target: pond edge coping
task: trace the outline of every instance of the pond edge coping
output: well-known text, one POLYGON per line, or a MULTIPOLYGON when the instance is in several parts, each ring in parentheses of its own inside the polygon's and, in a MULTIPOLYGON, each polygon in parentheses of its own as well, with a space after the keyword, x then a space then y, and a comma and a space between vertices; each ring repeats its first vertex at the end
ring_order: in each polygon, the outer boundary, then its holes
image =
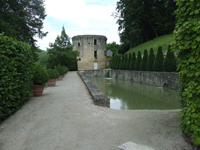
POLYGON ((88 90, 93 99, 95 105, 106 107, 110 108, 110 98, 108 98, 105 94, 100 91, 100 90, 92 81, 87 78, 83 72, 77 72, 78 74, 81 78, 88 90))

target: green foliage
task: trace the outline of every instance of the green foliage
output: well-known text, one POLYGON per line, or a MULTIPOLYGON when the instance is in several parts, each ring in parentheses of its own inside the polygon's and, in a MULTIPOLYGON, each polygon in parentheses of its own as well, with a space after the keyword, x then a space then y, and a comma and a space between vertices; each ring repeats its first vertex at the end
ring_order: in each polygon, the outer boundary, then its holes
POLYGON ((39 64, 43 66, 43 67, 47 66, 48 54, 43 54, 45 55, 41 55, 39 58, 39 64))
POLYGON ((134 70, 134 66, 136 61, 136 56, 134 51, 132 54, 131 61, 129 66, 129 70, 134 70))
POLYGON ((150 52, 147 62, 146 67, 147 71, 153 71, 153 65, 155 57, 154 52, 152 47, 150 50, 150 52))
POLYGON ((138 0, 119 0, 117 3, 116 12, 113 14, 116 19, 117 17, 117 24, 119 25, 118 29, 120 33, 119 34, 122 45, 130 45, 130 47, 132 47, 137 46, 137 45, 148 41, 161 35, 169 34, 173 31, 175 23, 175 19, 174 10, 176 8, 166 8, 165 6, 166 0, 161 0, 157 1, 151 0, 142 0, 144 1, 138 0))
POLYGON ((59 64, 56 68, 57 72, 58 70, 59 75, 63 75, 67 72, 65 72, 66 70, 60 65, 59 64))
POLYGON ((34 85, 42 85, 46 83, 46 81, 47 83, 49 78, 48 75, 46 71, 42 66, 38 64, 39 65, 34 66, 33 82, 34 85))
POLYGON ((77 71, 78 70, 77 63, 78 62, 76 62, 72 63, 69 67, 69 71, 77 71))
POLYGON ((121 59, 120 60, 119 69, 123 70, 123 65, 125 57, 125 55, 122 55, 121 59))
POLYGON ((141 59, 141 52, 139 50, 138 53, 136 61, 134 66, 134 70, 140 71, 140 66, 142 57, 141 59))
POLYGON ((172 49, 178 53, 178 64, 180 83, 181 89, 180 87, 181 99, 183 107, 181 112, 180 117, 182 117, 181 126, 182 131, 193 138, 196 144, 200 146, 200 87, 200 43, 199 45, 200 39, 200 20, 199 22, 200 14, 200 4, 199 0, 187 0, 189 1, 181 0, 176 0, 178 8, 176 12, 177 16, 177 23, 174 31, 176 35, 175 40, 172 44, 172 49))
POLYGON ((124 55, 123 68, 121 69, 125 70, 126 70, 126 69, 128 65, 128 54, 124 54, 125 56, 124 55))
POLYGON ((55 69, 49 69, 48 68, 47 73, 49 77, 49 79, 53 79, 53 78, 57 79, 59 76, 59 74, 57 70, 55 69))
POLYGON ((113 58, 112 62, 110 67, 112 68, 110 69, 117 69, 115 68, 116 66, 117 60, 117 56, 116 54, 113 58))
POLYGON ((173 51, 172 53, 169 45, 168 50, 168 51, 163 63, 163 71, 170 72, 175 72, 176 71, 176 67, 177 63, 176 58, 173 51))
POLYGON ((140 68, 141 71, 146 71, 147 60, 148 58, 148 53, 146 49, 145 49, 143 57, 140 68))
POLYGON ((129 70, 129 68, 132 57, 131 53, 130 53, 126 55, 128 56, 128 57, 126 65, 126 70, 129 70))
POLYGON ((117 61, 115 65, 115 69, 120 69, 121 56, 122 55, 117 55, 117 61))
POLYGON ((61 66, 64 68, 65 73, 67 73, 69 70, 69 68, 65 66, 61 66))
POLYGON ((111 42, 113 43, 107 43, 106 47, 107 45, 107 50, 111 50, 114 54, 114 56, 118 54, 118 51, 120 47, 120 45, 115 42, 111 42))
POLYGON ((64 27, 63 27, 61 32, 61 36, 57 36, 57 37, 54 43, 50 43, 49 46, 51 48, 47 48, 48 54, 49 54, 48 63, 48 68, 54 68, 54 66, 58 66, 59 64, 63 66, 68 66, 68 67, 74 64, 75 63, 77 63, 77 56, 79 56, 79 52, 77 51, 73 51, 73 46, 70 41, 70 39, 66 33, 64 27))
POLYGON ((160 45, 158 48, 158 51, 154 60, 153 69, 155 71, 160 71, 158 72, 163 71, 163 66, 162 68, 163 65, 164 57, 163 53, 162 48, 160 45))
POLYGON ((0 7, 1 5, 0 14, 0 33, 4 33, 7 36, 11 37, 16 40, 24 42, 30 45, 31 47, 33 57, 36 62, 37 60, 38 54, 36 53, 40 50, 37 47, 36 42, 37 42, 36 38, 42 38, 48 34, 42 31, 43 25, 43 21, 46 17, 44 4, 44 0, 6 0, 8 1, 3 0, 5 1, 0 1, 0 7))
POLYGON ((29 45, 26 44, 0 34, 0 122, 1 122, 9 116, 15 112, 22 107, 23 104, 25 103, 32 93, 32 87, 33 69, 32 69, 34 65, 33 59, 32 52, 29 45))

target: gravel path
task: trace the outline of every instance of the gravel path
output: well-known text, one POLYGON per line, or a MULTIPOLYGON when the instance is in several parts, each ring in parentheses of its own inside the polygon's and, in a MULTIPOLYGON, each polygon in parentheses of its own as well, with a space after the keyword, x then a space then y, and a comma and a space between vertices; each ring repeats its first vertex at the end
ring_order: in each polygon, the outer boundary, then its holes
POLYGON ((181 131, 179 127, 180 121, 177 117, 180 111, 178 110, 163 111, 133 110, 114 110, 107 108, 95 106, 85 86, 76 72, 69 72, 62 81, 57 81, 57 85, 54 87, 49 87, 45 89, 43 96, 31 98, 24 107, 12 116, 2 123, 0 125, 0 150, 119 150, 118 146, 127 142, 133 142, 139 144, 148 146, 156 150, 190 150, 193 148, 181 137, 181 131))

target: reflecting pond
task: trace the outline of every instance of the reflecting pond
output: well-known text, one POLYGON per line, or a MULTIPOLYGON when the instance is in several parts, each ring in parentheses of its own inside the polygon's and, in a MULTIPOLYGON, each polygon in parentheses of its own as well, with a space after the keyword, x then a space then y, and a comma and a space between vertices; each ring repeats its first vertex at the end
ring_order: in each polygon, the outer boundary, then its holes
POLYGON ((156 87, 154 86, 143 84, 137 83, 132 81, 128 81, 120 80, 115 78, 93 77, 89 77, 90 80, 104 93, 110 98, 110 108, 115 109, 124 109, 139 110, 143 109, 160 110, 180 109, 180 97, 177 90, 173 90, 169 88, 156 87))

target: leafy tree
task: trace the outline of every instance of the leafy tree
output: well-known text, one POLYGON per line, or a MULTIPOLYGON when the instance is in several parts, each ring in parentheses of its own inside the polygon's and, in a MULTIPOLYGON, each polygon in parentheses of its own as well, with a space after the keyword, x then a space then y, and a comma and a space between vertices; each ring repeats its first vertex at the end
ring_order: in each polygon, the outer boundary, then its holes
POLYGON ((49 55, 48 62, 48 68, 54 68, 54 66, 62 65, 63 66, 68 66, 66 67, 70 68, 70 66, 77 62, 77 57, 79 54, 79 52, 77 51, 73 51, 73 46, 70 41, 70 39, 66 33, 64 27, 64 26, 62 27, 61 36, 57 36, 57 37, 54 43, 50 43, 49 46, 51 48, 47 48, 48 54, 49 55))
POLYGON ((48 58, 48 54, 45 54, 39 57, 39 64, 43 66, 44 68, 47 64, 48 58))
POLYGON ((136 61, 134 66, 134 70, 140 71, 140 66, 142 57, 141 59, 141 52, 139 50, 138 53, 136 61))
POLYGON ((169 72, 173 72, 174 71, 175 72, 176 71, 176 67, 177 63, 176 58, 174 54, 175 53, 171 51, 170 46, 168 47, 168 51, 165 59, 163 63, 163 71, 169 72))
POLYGON ((107 45, 107 50, 111 50, 114 54, 115 55, 119 54, 118 53, 118 51, 120 47, 120 45, 115 42, 111 42, 113 43, 107 43, 106 47, 107 45))
POLYGON ((154 71, 163 71, 163 66, 162 68, 164 59, 162 48, 160 45, 158 48, 158 51, 154 61, 153 68, 154 71))
POLYGON ((148 58, 146 67, 147 71, 153 71, 153 65, 155 57, 154 52, 152 47, 150 50, 149 58, 148 56, 148 58))
POLYGON ((31 46, 32 53, 33 51, 34 60, 37 61, 38 54, 36 53, 40 50, 37 48, 36 41, 36 37, 42 38, 47 35, 47 32, 43 32, 42 30, 43 26, 43 21, 46 17, 44 5, 44 1, 42 0, 6 0, 8 1, 2 0, 4 1, 0 1, 0 7, 1 5, 0 14, 0 33, 4 32, 4 35, 11 37, 19 41, 23 41, 31 46))
POLYGON ((148 57, 148 53, 146 49, 145 48, 143 58, 141 63, 140 70, 142 71, 146 71, 146 66, 148 57))
POLYGON ((132 56, 131 61, 129 66, 129 70, 134 70, 134 66, 136 61, 136 56, 134 51, 132 54, 132 56))
POLYGON ((161 35, 172 33, 175 23, 175 17, 174 12, 175 8, 166 8, 165 6, 166 0, 158 0, 160 1, 150 0, 119 0, 117 3, 116 11, 112 14, 117 20, 117 24, 119 25, 118 30, 119 30, 120 42, 124 45, 128 45, 131 47, 133 47, 141 43, 143 43, 161 35))
POLYGON ((199 102, 200 102, 200 58, 200 29, 199 31, 200 23, 199 19, 200 13, 199 9, 200 5, 199 0, 187 0, 189 1, 181 0, 176 0, 177 5, 178 7, 176 12, 177 16, 177 22, 176 27, 174 32, 176 34, 174 43, 172 45, 172 50, 178 52, 178 69, 180 70, 179 74, 180 82, 179 81, 180 86, 181 100, 183 107, 181 111, 180 116, 182 118, 181 123, 181 128, 184 133, 193 138, 195 143, 200 146, 200 108, 199 102))

